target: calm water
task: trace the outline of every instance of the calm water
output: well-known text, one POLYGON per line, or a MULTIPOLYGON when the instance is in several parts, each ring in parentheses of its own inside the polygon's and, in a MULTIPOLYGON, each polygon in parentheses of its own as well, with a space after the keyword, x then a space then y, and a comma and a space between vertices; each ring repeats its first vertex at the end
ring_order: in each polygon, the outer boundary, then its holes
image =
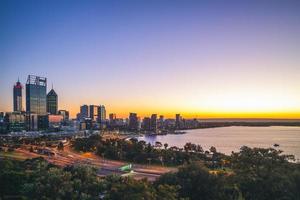
POLYGON ((174 135, 148 136, 139 137, 138 140, 144 140, 148 143, 154 144, 157 140, 162 143, 167 143, 171 146, 183 147, 185 143, 190 142, 201 145, 204 149, 204 150, 208 150, 211 146, 215 146, 217 149, 219 151, 229 155, 233 151, 238 151, 241 146, 246 145, 250 147, 265 147, 263 148, 272 147, 276 143, 280 145, 280 146, 276 148, 283 150, 287 154, 291 154, 295 155, 298 160, 300 159, 300 127, 283 127, 274 126, 270 127, 225 127, 217 128, 201 129, 187 130, 186 134, 174 135))

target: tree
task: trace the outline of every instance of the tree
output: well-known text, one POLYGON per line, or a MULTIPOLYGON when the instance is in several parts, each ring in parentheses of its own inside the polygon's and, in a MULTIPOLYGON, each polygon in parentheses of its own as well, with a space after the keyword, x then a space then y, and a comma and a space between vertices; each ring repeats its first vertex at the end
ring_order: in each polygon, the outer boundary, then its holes
POLYGON ((57 168, 50 168, 47 172, 43 173, 42 173, 32 182, 24 184, 24 194, 28 197, 32 198, 33 199, 58 199, 56 198, 65 199, 71 199, 74 192, 72 186, 71 178, 71 174, 69 172, 65 172, 61 169, 57 168))
POLYGON ((213 200, 224 199, 236 199, 232 196, 228 196, 225 192, 225 186, 226 186, 224 177, 216 175, 210 174, 207 168, 200 163, 196 162, 180 168, 177 173, 171 173, 161 176, 161 178, 155 183, 159 185, 165 184, 179 187, 179 197, 183 198, 187 198, 191 200, 208 200, 215 199, 213 200))
POLYGON ((245 146, 241 148, 240 152, 232 154, 231 159, 232 167, 235 173, 236 173, 235 180, 244 197, 245 198, 250 200, 287 199, 296 199, 295 196, 299 195, 299 190, 295 190, 295 185, 297 185, 297 179, 293 179, 291 175, 297 172, 300 169, 293 166, 295 165, 288 162, 290 160, 294 157, 285 155, 281 155, 282 151, 270 148, 269 149, 257 148, 250 148, 245 146))
POLYGON ((164 148, 167 149, 168 148, 168 144, 166 143, 164 143, 164 148))
POLYGON ((156 189, 157 193, 156 198, 158 200, 175 200, 179 199, 178 191, 179 187, 177 186, 166 185, 162 184, 164 185, 159 185, 156 189))
POLYGON ((217 151, 216 147, 212 146, 210 148, 210 152, 214 154, 218 152, 217 151))
POLYGON ((158 141, 155 142, 155 147, 160 148, 162 147, 162 143, 158 141))
POLYGON ((107 179, 108 183, 108 186, 107 190, 109 192, 105 195, 104 199, 111 200, 120 200, 118 199, 127 200, 138 200, 142 199, 147 200, 155 200, 156 198, 156 192, 154 188, 150 185, 150 183, 145 180, 137 181, 129 177, 121 178, 116 177, 112 177, 107 179))

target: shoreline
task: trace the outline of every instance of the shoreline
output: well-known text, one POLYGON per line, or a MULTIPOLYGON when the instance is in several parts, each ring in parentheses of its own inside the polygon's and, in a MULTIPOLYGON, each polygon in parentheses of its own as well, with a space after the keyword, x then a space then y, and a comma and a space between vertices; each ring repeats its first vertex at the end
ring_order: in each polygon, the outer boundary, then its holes
POLYGON ((195 128, 184 129, 172 130, 166 130, 162 133, 148 132, 149 133, 142 132, 138 132, 135 134, 120 134, 120 136, 124 136, 126 140, 127 139, 130 138, 134 138, 142 136, 155 136, 172 135, 177 135, 186 134, 189 130, 208 129, 220 128, 233 127, 300 127, 300 121, 299 123, 291 125, 292 124, 284 124, 286 125, 280 124, 268 124, 260 125, 244 124, 240 125, 234 124, 220 125, 202 126, 195 128))

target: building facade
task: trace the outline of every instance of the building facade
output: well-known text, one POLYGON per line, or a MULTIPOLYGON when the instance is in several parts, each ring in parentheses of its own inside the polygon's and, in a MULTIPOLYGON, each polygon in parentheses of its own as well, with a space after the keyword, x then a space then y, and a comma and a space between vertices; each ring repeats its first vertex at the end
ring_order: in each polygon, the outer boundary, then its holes
POLYGON ((142 126, 143 130, 148 131, 152 130, 151 129, 151 119, 148 117, 144 117, 143 120, 142 126))
POLYGON ((5 121, 8 125, 8 130, 11 131, 15 132, 16 131, 21 131, 26 129, 26 114, 23 112, 12 112, 10 113, 6 113, 5 117, 5 121))
POLYGON ((52 89, 51 89, 49 93, 47 95, 47 112, 52 115, 56 115, 58 110, 58 96, 56 92, 52 89))
POLYGON ((106 110, 104 105, 100 105, 98 108, 98 112, 97 121, 102 124, 106 122, 106 110))
POLYGON ((98 116, 98 110, 99 106, 95 105, 90 105, 89 108, 89 118, 93 119, 91 120, 96 120, 98 116))
POLYGON ((129 130, 135 131, 139 129, 139 125, 138 118, 136 113, 130 113, 129 116, 129 121, 128 126, 129 130))
POLYGON ((151 131, 156 132, 157 130, 157 114, 152 114, 151 117, 151 131))
POLYGON ((69 121, 69 111, 65 110, 60 110, 59 109, 58 114, 63 116, 63 120, 65 121, 69 121))
POLYGON ((80 108, 80 118, 85 119, 83 118, 88 118, 89 116, 89 109, 88 105, 82 105, 80 108))
POLYGON ((13 111, 16 112, 21 112, 23 110, 22 105, 22 93, 23 87, 19 81, 19 79, 14 86, 13 89, 13 111))
POLYGON ((33 76, 34 75, 29 75, 26 84, 26 110, 28 113, 32 113, 40 115, 44 115, 47 113, 46 102, 47 79, 43 77, 33 76))
POLYGON ((182 118, 180 114, 176 114, 175 117, 175 125, 176 129, 180 129, 181 127, 182 122, 182 118))

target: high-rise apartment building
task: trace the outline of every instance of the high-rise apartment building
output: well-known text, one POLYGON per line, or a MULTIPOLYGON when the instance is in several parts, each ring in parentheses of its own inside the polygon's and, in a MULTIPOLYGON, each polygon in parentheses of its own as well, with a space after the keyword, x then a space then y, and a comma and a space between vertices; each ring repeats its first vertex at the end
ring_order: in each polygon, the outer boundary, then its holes
POLYGON ((182 121, 182 116, 181 118, 180 114, 176 114, 175 118, 176 117, 175 123, 175 127, 178 129, 183 128, 181 127, 182 121))
POLYGON ((13 89, 13 111, 16 112, 21 112, 22 110, 22 90, 23 88, 21 84, 18 80, 14 86, 13 89))
POLYGON ((155 132, 157 131, 157 114, 152 114, 151 117, 151 130, 155 132))
POLYGON ((43 115, 47 113, 46 102, 46 100, 47 78, 31 75, 29 75, 26 84, 26 111, 29 113, 34 113, 39 115, 43 115))
POLYGON ((146 131, 150 131, 151 129, 151 119, 148 117, 144 117, 143 119, 142 128, 146 131))
POLYGON ((134 131, 139 129, 139 125, 138 118, 136 113, 130 113, 129 116, 129 122, 128 126, 129 130, 133 130, 134 131))
POLYGON ((100 105, 98 108, 98 118, 97 118, 99 123, 104 123, 106 120, 106 110, 104 105, 100 105))
POLYGON ((82 105, 80 108, 80 116, 83 120, 83 118, 88 118, 89 116, 89 109, 88 105, 82 105))
POLYGON ((100 106, 94 105, 90 105, 89 108, 89 116, 92 120, 96 120, 98 116, 98 107, 100 106))
POLYGON ((160 115, 158 120, 158 124, 157 125, 158 129, 163 129, 164 125, 164 116, 162 115, 160 115))

